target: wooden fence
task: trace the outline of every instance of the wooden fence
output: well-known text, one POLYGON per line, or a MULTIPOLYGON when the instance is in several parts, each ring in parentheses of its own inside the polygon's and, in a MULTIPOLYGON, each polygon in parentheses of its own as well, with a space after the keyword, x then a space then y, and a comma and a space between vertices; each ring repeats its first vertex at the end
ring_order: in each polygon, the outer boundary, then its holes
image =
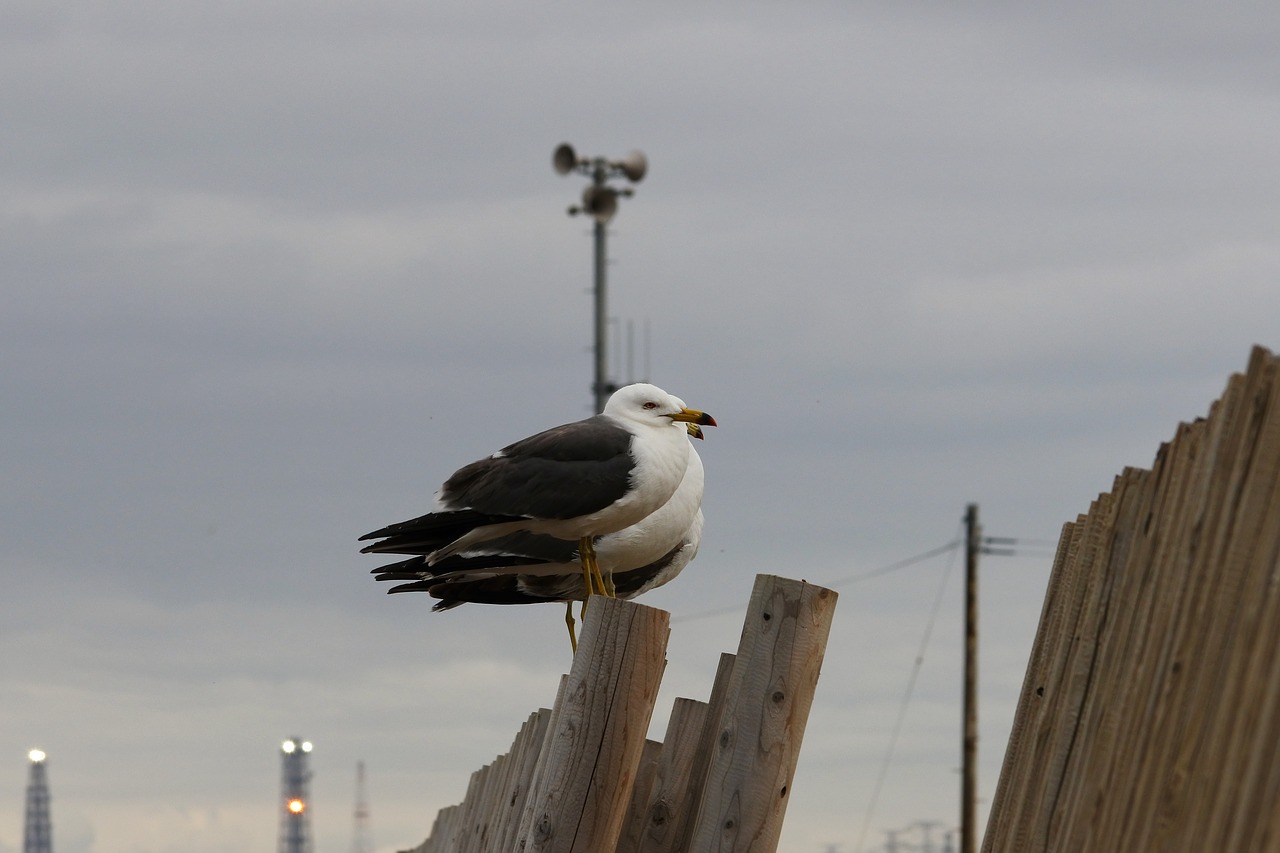
POLYGON ((1255 348, 1246 374, 1233 376, 1206 419, 1180 426, 1173 440, 1161 448, 1151 470, 1127 469, 1079 520, 1064 527, 984 840, 983 851, 1280 851, 1280 359, 1255 348))
POLYGON ((805 583, 761 574, 756 580, 736 656, 724 654, 707 703, 677 698, 662 743, 645 740, 664 667, 669 614, 633 602, 592 597, 571 671, 562 678, 554 709, 534 711, 520 729, 508 752, 472 774, 463 802, 439 811, 428 839, 409 853, 578 853, 704 851, 768 853, 776 848, 837 598, 833 591, 805 583))

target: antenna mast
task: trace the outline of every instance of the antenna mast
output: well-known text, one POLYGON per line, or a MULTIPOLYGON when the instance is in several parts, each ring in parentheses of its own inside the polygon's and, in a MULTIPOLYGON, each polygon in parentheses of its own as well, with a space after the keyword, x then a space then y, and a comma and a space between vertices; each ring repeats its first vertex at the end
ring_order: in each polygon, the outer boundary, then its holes
POLYGON ((352 853, 374 853, 369 824, 370 814, 367 797, 365 767, 364 761, 360 759, 357 763, 356 784, 356 801, 354 815, 354 835, 351 849, 352 853))
POLYGON ((569 215, 585 214, 593 219, 594 294, 595 366, 592 389, 596 412, 601 412, 608 398, 618 387, 609 379, 607 341, 607 287, 606 276, 607 260, 606 237, 608 224, 617 211, 619 199, 632 196, 635 191, 630 187, 616 189, 608 184, 610 178, 620 176, 634 184, 640 182, 647 172, 647 160, 643 152, 633 151, 621 160, 610 161, 602 157, 591 158, 581 157, 570 144, 564 142, 553 151, 553 168, 562 176, 576 171, 591 177, 592 183, 582 192, 582 204, 568 208, 569 215))

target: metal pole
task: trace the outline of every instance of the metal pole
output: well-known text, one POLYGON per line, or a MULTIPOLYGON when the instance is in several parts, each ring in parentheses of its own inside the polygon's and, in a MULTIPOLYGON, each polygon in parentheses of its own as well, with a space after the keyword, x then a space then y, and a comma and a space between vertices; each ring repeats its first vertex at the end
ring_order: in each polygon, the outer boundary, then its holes
POLYGON ((980 536, 977 504, 968 504, 965 518, 966 531, 965 638, 962 784, 961 799, 961 840, 960 853, 976 853, 977 844, 976 805, 977 773, 976 766, 978 733, 977 722, 977 577, 980 536))
POLYGON ((641 151, 633 151, 621 160, 611 161, 601 157, 590 159, 580 157, 571 145, 563 143, 553 151, 552 162, 554 170, 562 175, 578 172, 591 175, 592 183, 583 193, 582 204, 568 208, 569 215, 585 214, 594 217, 594 376, 592 388, 596 412, 602 412, 609 396, 618 388, 609 380, 608 359, 607 250, 607 224, 616 211, 619 198, 632 196, 632 189, 615 190, 607 185, 611 175, 621 175, 633 183, 641 182, 647 170, 647 160, 641 151))
MULTIPOLYGON (((606 239, 607 227, 605 223, 597 220, 594 226, 594 255, 595 271, 594 292, 595 314, 595 373, 593 387, 595 399, 595 412, 602 412, 612 389, 608 381, 607 350, 607 324, 608 320, 606 282, 606 239)), ((602 178, 598 177, 597 183, 602 183, 602 178)))

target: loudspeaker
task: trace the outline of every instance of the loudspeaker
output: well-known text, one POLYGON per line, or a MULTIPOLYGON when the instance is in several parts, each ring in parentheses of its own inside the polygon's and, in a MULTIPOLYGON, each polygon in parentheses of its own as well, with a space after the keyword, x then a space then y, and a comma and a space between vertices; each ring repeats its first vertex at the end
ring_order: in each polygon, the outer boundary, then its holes
POLYGON ((615 215, 618 204, 616 191, 606 186, 599 186, 593 184, 584 189, 582 196, 583 204, 583 211, 602 223, 606 223, 615 215))
POLYGON ((647 171, 647 158, 641 151, 633 150, 620 160, 612 164, 621 170, 626 177, 633 182, 640 183, 647 171))
POLYGON ((562 175, 567 175, 578 165, 578 159, 576 153, 573 147, 567 143, 563 143, 556 148, 553 154, 553 166, 556 172, 562 175))

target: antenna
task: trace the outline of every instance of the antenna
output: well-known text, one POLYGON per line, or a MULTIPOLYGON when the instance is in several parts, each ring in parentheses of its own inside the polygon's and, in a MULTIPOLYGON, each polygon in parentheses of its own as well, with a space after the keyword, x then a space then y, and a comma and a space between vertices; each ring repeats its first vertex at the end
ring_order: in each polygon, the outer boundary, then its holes
POLYGON ((618 189, 608 185, 609 178, 620 176, 633 183, 639 183, 647 173, 647 159, 642 152, 633 151, 620 160, 610 161, 603 157, 589 158, 580 156, 570 143, 561 143, 553 152, 552 164, 555 171, 564 177, 575 171, 591 177, 592 183, 583 190, 581 205, 570 206, 569 215, 585 214, 594 219, 594 229, 595 373, 592 387, 596 412, 601 412, 609 396, 617 387, 608 378, 606 279, 606 241, 607 225, 616 213, 620 198, 633 196, 634 190, 630 187, 618 189))
POLYGON ((650 363, 650 321, 646 317, 643 322, 643 379, 647 382, 651 378, 650 363))
POLYGON ((635 369, 634 320, 628 320, 626 330, 626 349, 627 353, 626 360, 628 382, 636 382, 635 369))
POLYGON ((373 848, 369 823, 370 815, 367 797, 365 769, 364 761, 360 759, 357 763, 356 780, 356 801, 354 815, 354 825, 353 840, 351 849, 352 853, 373 853, 373 848))

